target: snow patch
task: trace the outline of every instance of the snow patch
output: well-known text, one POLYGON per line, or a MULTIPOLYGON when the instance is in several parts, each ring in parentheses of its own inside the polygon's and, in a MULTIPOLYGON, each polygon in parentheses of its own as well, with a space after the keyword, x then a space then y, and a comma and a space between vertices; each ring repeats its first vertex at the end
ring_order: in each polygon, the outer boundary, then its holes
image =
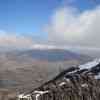
POLYGON ((92 61, 85 64, 79 66, 80 69, 92 69, 90 68, 94 67, 100 63, 100 59, 96 59, 92 61))

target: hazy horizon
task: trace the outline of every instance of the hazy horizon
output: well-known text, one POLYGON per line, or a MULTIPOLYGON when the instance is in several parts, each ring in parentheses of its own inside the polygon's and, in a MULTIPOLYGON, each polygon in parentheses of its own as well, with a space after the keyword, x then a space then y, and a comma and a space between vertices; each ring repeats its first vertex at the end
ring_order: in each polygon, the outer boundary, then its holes
POLYGON ((99 15, 100 17, 100 4, 99 0, 94 1, 94 0, 89 1, 85 0, 79 0, 81 1, 75 0, 42 0, 44 1, 36 0, 12 0, 8 1, 4 0, 0 0, 0 13, 1 11, 0 18, 0 45, 8 47, 31 48, 31 47, 36 48, 40 46, 40 48, 45 48, 45 44, 48 48, 58 48, 62 46, 63 47, 69 47, 69 48, 74 46, 76 48, 85 48, 95 49, 95 48, 99 49, 100 47, 99 43, 100 41, 99 37, 100 27, 99 29, 100 20, 99 15))

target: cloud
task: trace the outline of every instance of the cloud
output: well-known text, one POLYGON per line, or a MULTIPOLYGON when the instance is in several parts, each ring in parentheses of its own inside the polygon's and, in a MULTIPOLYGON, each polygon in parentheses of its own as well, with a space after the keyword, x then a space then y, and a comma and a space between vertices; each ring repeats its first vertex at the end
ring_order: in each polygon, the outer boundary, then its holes
POLYGON ((48 24, 45 28, 46 32, 48 32, 48 39, 49 43, 59 44, 62 45, 60 44, 67 45, 81 46, 92 47, 100 47, 100 6, 99 6, 94 9, 88 10, 83 11, 85 12, 78 12, 80 11, 76 8, 70 7, 61 7, 57 9, 56 10, 51 17, 51 18, 48 24))
POLYGON ((31 38, 22 36, 18 36, 15 34, 11 34, 7 33, 4 31, 0 31, 0 46, 5 46, 16 47, 20 47, 25 48, 23 47, 27 48, 25 47, 31 47, 33 43, 33 40, 31 38))

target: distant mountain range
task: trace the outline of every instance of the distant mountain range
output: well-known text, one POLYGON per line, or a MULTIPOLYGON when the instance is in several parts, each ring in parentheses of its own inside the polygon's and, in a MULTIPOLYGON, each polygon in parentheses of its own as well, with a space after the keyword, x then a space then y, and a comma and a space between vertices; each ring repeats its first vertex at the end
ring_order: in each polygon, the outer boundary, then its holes
POLYGON ((24 50, 18 51, 9 52, 7 53, 12 55, 13 53, 13 56, 21 58, 24 57, 32 58, 34 60, 44 61, 53 62, 62 61, 75 60, 79 60, 84 62, 89 60, 92 58, 90 56, 76 53, 66 50, 62 49, 32 49, 28 50, 24 50))

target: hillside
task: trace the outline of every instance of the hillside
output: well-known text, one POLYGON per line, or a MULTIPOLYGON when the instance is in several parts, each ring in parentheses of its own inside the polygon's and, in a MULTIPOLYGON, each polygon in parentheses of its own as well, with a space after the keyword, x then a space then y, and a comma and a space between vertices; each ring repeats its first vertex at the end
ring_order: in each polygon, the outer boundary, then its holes
MULTIPOLYGON (((46 82, 38 87, 34 89, 29 92, 22 94, 21 95, 23 95, 23 97, 21 97, 22 98, 24 98, 26 96, 28 100, 28 98, 32 98, 32 100, 99 100, 100 98, 100 61, 99 59, 95 59, 97 60, 94 60, 85 64, 75 67, 72 67, 68 68, 60 73, 56 76, 54 77, 50 80, 46 82)), ((20 97, 21 96, 19 94, 19 99, 20 97)))
POLYGON ((40 85, 42 83, 48 80, 49 80, 56 75, 62 70, 71 67, 69 66, 74 66, 78 65, 82 63, 84 63, 92 59, 91 57, 84 55, 80 55, 73 52, 67 51, 69 50, 52 49, 46 49, 42 50, 38 49, 33 49, 29 50, 1 50, 0 53, 0 86, 6 88, 13 88, 17 90, 22 92, 23 91, 30 90, 32 86, 33 87, 36 87, 40 85))

